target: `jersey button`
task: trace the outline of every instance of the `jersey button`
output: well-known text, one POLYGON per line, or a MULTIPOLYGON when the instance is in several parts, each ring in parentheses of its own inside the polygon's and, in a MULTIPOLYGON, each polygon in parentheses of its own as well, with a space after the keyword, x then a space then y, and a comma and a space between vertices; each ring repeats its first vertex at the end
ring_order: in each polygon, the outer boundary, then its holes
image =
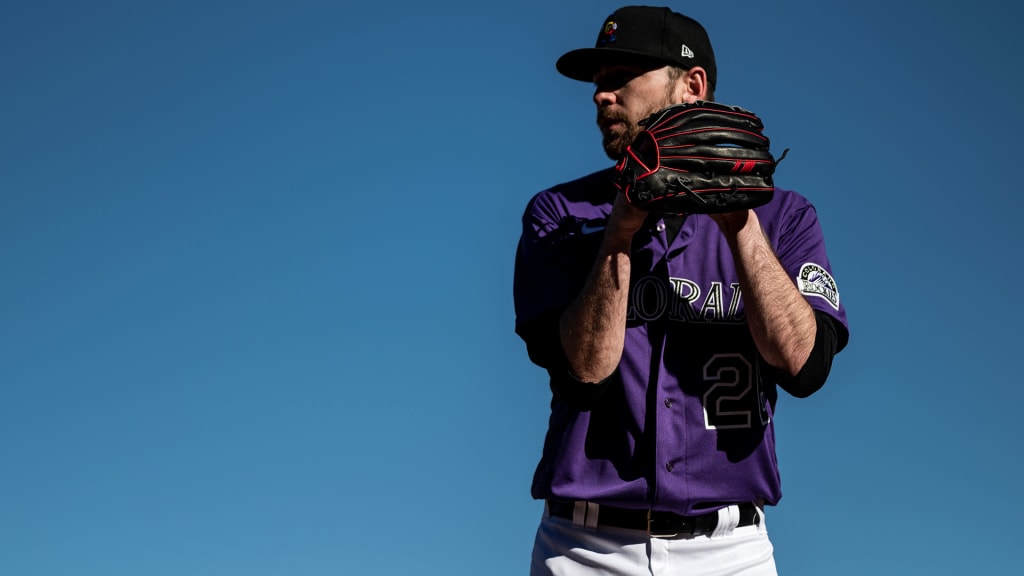
POLYGON ((669 398, 667 398, 664 400, 664 404, 666 408, 671 408, 673 404, 673 400, 669 398))
POLYGON ((665 467, 668 472, 672 472, 674 465, 670 462, 668 463, 667 463, 665 467))

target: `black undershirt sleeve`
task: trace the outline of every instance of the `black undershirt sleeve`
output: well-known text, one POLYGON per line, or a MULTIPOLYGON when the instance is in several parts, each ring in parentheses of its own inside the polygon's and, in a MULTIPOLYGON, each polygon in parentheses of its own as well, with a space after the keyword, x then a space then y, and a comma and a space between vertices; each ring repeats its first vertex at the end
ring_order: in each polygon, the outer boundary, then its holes
POLYGON ((804 398, 809 396, 820 389, 824 384, 830 372, 833 360, 835 356, 841 348, 835 319, 826 313, 816 310, 814 314, 816 322, 816 334, 813 348, 802 369, 794 376, 773 367, 769 367, 769 371, 781 388, 795 397, 804 398))

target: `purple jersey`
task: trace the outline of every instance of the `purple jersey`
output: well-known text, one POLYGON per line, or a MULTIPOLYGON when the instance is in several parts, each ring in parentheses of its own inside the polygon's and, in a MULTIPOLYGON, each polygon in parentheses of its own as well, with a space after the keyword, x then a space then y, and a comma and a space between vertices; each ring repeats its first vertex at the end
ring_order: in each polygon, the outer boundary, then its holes
MULTIPOLYGON (((774 505, 781 496, 773 426, 777 389, 757 351, 744 318, 744 308, 732 255, 722 233, 708 215, 692 215, 685 218, 672 239, 666 221, 652 219, 634 237, 624 352, 615 376, 592 405, 580 408, 554 394, 548 433, 532 487, 533 497, 588 501, 627 508, 650 508, 694 515, 732 503, 761 500, 774 505)), ((514 289, 517 331, 532 349, 552 345, 556 338, 540 343, 528 327, 544 318, 556 318, 578 294, 593 265, 616 192, 610 168, 537 194, 527 206, 516 261, 514 289)), ((783 266, 812 307, 833 317, 845 343, 848 323, 831 272, 814 206, 796 192, 777 190, 772 202, 756 209, 761 225, 783 266)), ((550 370, 544 354, 531 350, 532 359, 550 370)))

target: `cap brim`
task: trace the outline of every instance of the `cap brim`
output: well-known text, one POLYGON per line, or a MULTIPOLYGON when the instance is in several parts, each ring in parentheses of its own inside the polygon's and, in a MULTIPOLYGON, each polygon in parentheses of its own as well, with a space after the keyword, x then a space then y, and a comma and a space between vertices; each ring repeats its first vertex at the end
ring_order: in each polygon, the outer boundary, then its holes
POLYGON ((592 82, 595 74, 602 66, 617 64, 658 67, 670 63, 665 60, 653 57, 648 54, 626 50, 607 48, 584 48, 570 51, 561 56, 556 63, 556 69, 563 75, 571 79, 586 82, 592 82))

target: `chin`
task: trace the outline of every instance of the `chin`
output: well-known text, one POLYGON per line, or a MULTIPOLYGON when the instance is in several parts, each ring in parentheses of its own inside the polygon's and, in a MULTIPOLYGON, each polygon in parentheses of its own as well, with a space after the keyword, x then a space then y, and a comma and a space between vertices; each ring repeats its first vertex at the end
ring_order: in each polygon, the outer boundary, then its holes
POLYGON ((606 141, 602 143, 606 155, 611 159, 617 162, 625 153, 629 145, 624 143, 617 139, 613 140, 615 141, 609 142, 606 141))

